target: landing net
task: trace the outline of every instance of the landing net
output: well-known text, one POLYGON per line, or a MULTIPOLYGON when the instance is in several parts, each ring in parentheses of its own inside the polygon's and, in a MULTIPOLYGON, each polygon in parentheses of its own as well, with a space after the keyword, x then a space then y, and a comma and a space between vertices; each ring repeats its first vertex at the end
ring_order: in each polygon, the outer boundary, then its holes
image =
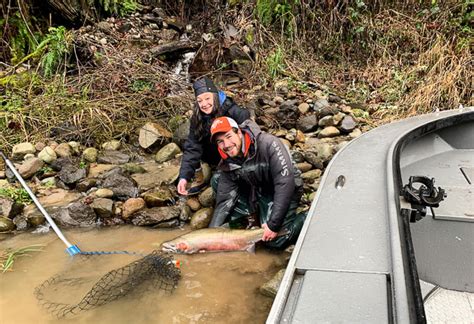
MULTIPOLYGON (((172 257, 157 251, 154 251, 140 259, 121 267, 108 272, 93 284, 92 288, 84 293, 79 293, 76 291, 84 291, 84 287, 89 287, 87 278, 75 277, 71 277, 70 273, 65 273, 51 277, 36 288, 34 293, 41 306, 54 315, 59 318, 69 317, 116 300, 131 294, 137 295, 151 289, 155 292, 170 293, 176 288, 180 277, 180 270, 176 267, 172 257), (64 302, 64 297, 58 297, 59 293, 65 293, 69 296, 80 295, 75 301, 64 302), (56 298, 62 301, 54 300, 56 298)), ((89 258, 92 256, 81 256, 84 258, 89 258)))

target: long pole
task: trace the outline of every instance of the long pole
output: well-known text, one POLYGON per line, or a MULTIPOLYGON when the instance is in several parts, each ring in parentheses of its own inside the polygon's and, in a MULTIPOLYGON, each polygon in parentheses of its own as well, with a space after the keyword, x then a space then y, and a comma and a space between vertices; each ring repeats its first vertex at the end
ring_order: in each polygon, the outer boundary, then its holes
POLYGON ((81 252, 79 248, 75 245, 71 244, 65 237, 57 226, 54 221, 48 213, 43 207, 29 187, 16 169, 12 162, 6 157, 4 153, 0 149, 0 154, 6 164, 13 173, 22 186, 27 192, 31 199, 32 199, 36 206, 47 220, 57 235, 64 243, 67 247, 66 252, 72 256, 81 252))

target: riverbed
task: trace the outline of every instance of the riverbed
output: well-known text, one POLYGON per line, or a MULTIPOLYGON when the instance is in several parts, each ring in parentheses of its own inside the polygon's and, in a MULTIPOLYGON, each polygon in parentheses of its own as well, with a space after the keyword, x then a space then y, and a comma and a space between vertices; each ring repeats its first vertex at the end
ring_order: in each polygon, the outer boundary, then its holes
MULTIPOLYGON (((53 276, 60 275, 73 279, 69 285, 58 285, 45 297, 70 305, 79 302, 102 277, 109 272, 139 260, 140 256, 122 255, 108 255, 88 257, 84 260, 78 260, 78 256, 70 257, 65 251, 65 246, 52 231, 44 234, 25 233, 13 236, 3 236, 0 242, 0 251, 9 248, 15 249, 35 244, 43 244, 42 252, 34 252, 15 260, 12 271, 0 274, 0 323, 118 323, 264 323, 271 306, 272 298, 262 295, 258 288, 283 267, 288 253, 269 251, 262 247, 257 248, 256 253, 239 252, 213 253, 174 256, 181 264, 181 278, 176 289, 171 293, 165 293, 159 289, 148 289, 140 294, 134 293, 96 308, 81 311, 76 315, 58 319, 49 311, 40 305, 34 294, 34 289, 53 276)), ((124 250, 147 254, 159 248, 161 243, 188 232, 188 228, 168 230, 126 226, 113 228, 89 229, 79 229, 64 231, 65 235, 72 244, 77 244, 82 251, 107 251, 124 250)))

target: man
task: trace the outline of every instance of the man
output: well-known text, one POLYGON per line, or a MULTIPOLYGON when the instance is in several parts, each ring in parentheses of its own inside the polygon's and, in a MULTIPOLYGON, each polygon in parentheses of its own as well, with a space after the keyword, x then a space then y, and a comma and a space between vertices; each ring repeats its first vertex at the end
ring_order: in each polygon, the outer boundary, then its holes
POLYGON ((211 140, 217 144, 218 151, 222 159, 219 164, 218 183, 214 177, 212 183, 216 196, 216 207, 209 227, 218 227, 229 221, 230 227, 251 227, 258 218, 264 231, 262 239, 269 247, 283 248, 295 241, 304 222, 305 215, 296 215, 296 209, 302 194, 302 183, 299 170, 294 166, 288 150, 278 138, 272 135, 261 131, 257 124, 251 120, 247 120, 239 126, 234 120, 228 117, 220 117, 215 119, 211 126, 211 140))

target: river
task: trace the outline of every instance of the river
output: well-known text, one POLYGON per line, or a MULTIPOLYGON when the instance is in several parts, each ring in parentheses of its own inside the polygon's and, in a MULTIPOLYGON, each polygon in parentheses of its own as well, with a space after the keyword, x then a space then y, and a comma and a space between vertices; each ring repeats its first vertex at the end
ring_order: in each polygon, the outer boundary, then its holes
MULTIPOLYGON (((0 323, 103 323, 263 323, 271 307, 272 299, 261 294, 257 289, 284 266, 287 254, 272 252, 259 247, 255 254, 244 252, 212 253, 191 255, 176 255, 175 258, 181 262, 181 278, 176 289, 170 294, 165 294, 158 289, 150 290, 138 295, 130 295, 96 308, 82 311, 75 315, 67 318, 57 319, 43 307, 40 306, 33 291, 46 280, 58 274, 77 279, 69 285, 57 285, 46 297, 69 305, 79 302, 98 280, 108 272, 140 259, 136 256, 124 255, 107 255, 87 257, 85 261, 79 256, 70 257, 66 254, 64 244, 51 232, 44 234, 23 233, 13 236, 3 235, 0 244, 0 251, 10 248, 15 249, 35 244, 43 244, 42 252, 33 252, 14 261, 13 270, 0 275, 0 323)), ((77 229, 65 231, 65 235, 71 243, 77 244, 82 251, 106 251, 121 250, 134 251, 147 254, 158 248, 162 242, 185 233, 190 229, 163 230, 129 226, 122 226, 114 228, 88 229, 77 229)))

